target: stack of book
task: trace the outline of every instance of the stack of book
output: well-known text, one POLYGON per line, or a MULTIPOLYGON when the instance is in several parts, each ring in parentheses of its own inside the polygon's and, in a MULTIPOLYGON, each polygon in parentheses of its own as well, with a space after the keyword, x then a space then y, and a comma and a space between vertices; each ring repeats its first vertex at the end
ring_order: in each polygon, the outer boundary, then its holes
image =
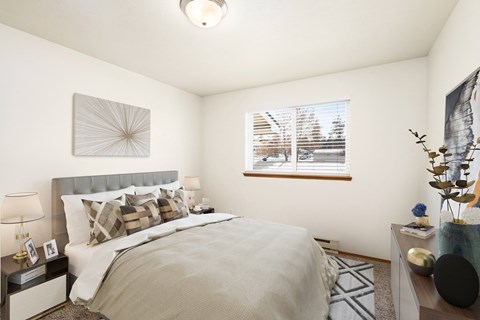
POLYGON ((417 225, 414 221, 404 226, 400 229, 400 233, 420 238, 425 239, 426 239, 435 234, 435 228, 432 226, 421 226, 417 225))
POLYGON ((23 272, 18 272, 12 275, 8 280, 10 282, 17 284, 22 285, 27 282, 45 274, 46 272, 46 268, 45 264, 30 270, 23 272))

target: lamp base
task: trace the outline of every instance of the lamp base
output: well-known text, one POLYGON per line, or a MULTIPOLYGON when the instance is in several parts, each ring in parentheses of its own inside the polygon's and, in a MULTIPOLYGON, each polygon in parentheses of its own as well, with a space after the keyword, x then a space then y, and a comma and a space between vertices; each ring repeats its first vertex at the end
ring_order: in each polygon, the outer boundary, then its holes
MULTIPOLYGON (((18 252, 13 256, 14 261, 21 262, 20 260, 22 260, 26 259, 28 254, 27 253, 24 249, 23 251, 23 241, 24 240, 20 241, 19 248, 18 252)), ((25 234, 21 234, 16 236, 16 240, 21 239, 20 236, 22 236, 25 234)))
POLYGON ((17 252, 13 257, 14 260, 23 260, 27 258, 27 252, 25 251, 21 252, 17 252))
POLYGON ((189 191, 188 202, 188 206, 190 211, 193 211, 195 204, 195 191, 189 191))

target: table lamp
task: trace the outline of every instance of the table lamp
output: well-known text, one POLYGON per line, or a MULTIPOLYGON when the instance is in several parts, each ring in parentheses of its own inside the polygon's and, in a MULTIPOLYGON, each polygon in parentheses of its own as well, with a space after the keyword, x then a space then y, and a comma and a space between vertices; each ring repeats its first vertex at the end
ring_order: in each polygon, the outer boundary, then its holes
POLYGON ((15 238, 19 246, 19 250, 13 258, 15 260, 21 260, 27 258, 27 253, 23 247, 25 240, 29 238, 29 234, 24 225, 24 223, 38 220, 44 217, 44 216, 39 197, 37 192, 24 192, 22 193, 14 193, 6 195, 1 208, 1 224, 17 224, 15 234, 15 238))
POLYGON ((189 191, 188 202, 189 208, 192 209, 195 203, 195 191, 200 190, 200 184, 199 177, 197 176, 184 176, 183 186, 186 191, 189 191))

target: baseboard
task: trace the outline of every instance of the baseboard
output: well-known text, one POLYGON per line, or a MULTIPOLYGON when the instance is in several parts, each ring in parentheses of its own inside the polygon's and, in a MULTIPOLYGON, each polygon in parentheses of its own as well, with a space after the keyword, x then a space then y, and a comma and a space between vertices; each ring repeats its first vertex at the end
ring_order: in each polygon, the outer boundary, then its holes
POLYGON ((363 255, 361 255, 353 253, 341 251, 339 251, 339 254, 344 254, 349 255, 360 258, 367 259, 371 260, 385 263, 389 263, 390 265, 391 261, 389 260, 388 260, 372 257, 367 256, 363 255))

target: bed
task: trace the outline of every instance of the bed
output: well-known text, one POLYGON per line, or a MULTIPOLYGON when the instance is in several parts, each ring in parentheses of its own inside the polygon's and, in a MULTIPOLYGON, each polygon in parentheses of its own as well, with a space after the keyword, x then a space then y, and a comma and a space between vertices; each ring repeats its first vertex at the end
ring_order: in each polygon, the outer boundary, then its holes
POLYGON ((69 208, 66 215, 67 198, 90 196, 106 193, 117 200, 122 190, 133 191, 160 185, 178 188, 178 171, 151 172, 95 176, 56 178, 52 180, 52 230, 59 250, 69 256, 69 270, 74 283, 70 295, 71 300, 105 316, 110 320, 142 319, 327 319, 330 291, 338 277, 338 266, 330 259, 307 231, 302 228, 248 219, 224 213, 200 215, 190 215, 146 228, 132 234, 90 246, 77 237, 72 228, 78 224, 83 226, 83 221, 73 219, 69 208))

